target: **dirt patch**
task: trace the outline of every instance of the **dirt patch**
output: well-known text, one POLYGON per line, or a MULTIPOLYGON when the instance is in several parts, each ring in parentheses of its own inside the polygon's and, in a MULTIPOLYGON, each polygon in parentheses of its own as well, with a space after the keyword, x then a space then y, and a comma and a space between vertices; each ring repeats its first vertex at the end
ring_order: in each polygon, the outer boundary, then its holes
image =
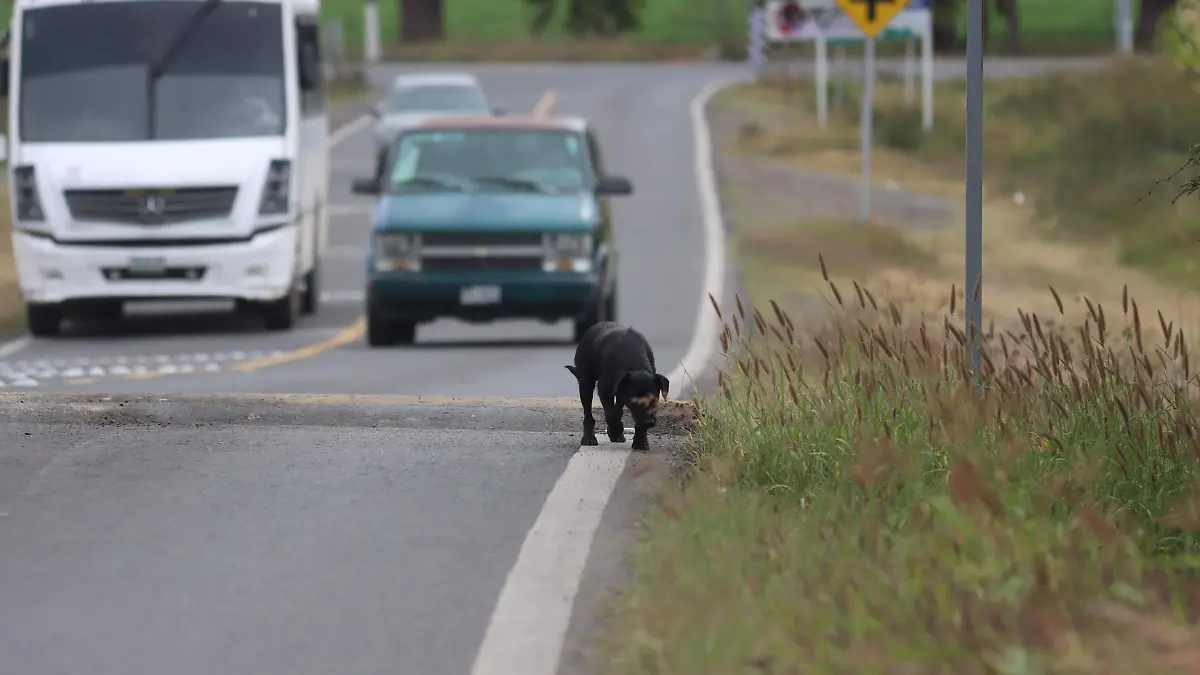
MULTIPOLYGON (((717 95, 710 110, 715 146, 719 149, 718 172, 735 254, 749 295, 761 304, 773 298, 794 316, 825 318, 831 298, 815 264, 817 253, 823 253, 834 280, 845 289, 853 279, 905 307, 907 315, 941 315, 949 310, 952 285, 958 297, 956 314, 961 317, 964 280, 964 202, 960 162, 947 153, 900 151, 877 138, 873 154, 872 224, 857 224, 859 157, 855 124, 832 114, 828 128, 821 130, 810 110, 811 85, 797 84, 792 88, 741 84, 717 95)), ((1119 305, 1124 292, 1138 297, 1147 311, 1161 310, 1168 320, 1181 320, 1191 331, 1200 317, 1181 284, 1166 281, 1156 271, 1129 266, 1126 244, 1118 238, 1069 236, 1056 226, 1044 200, 1033 199, 1040 186, 1033 178, 1021 183, 988 178, 984 190, 984 316, 1014 318, 1017 310, 1058 313, 1051 287, 1064 299, 1069 320, 1079 319, 1087 309, 1083 297, 1110 306, 1119 305)))

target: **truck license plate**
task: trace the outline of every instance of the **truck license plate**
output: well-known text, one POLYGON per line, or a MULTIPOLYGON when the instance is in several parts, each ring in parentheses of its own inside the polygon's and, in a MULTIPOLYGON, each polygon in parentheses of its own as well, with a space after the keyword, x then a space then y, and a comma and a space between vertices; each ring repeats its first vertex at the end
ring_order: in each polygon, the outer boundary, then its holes
POLYGON ((163 276, 166 272, 167 266, 166 259, 161 257, 132 257, 129 262, 129 270, 131 275, 141 277, 152 277, 163 276))
POLYGON ((500 303, 501 297, 501 287, 493 285, 487 285, 483 286, 467 286, 462 288, 460 292, 460 301, 462 305, 467 306, 492 305, 500 303))

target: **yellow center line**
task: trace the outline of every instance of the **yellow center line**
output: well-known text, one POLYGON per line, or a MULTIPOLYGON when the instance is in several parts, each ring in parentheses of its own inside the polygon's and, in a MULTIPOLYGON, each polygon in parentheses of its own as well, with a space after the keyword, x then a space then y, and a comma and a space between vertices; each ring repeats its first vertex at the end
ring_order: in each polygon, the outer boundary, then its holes
POLYGON ((557 96, 554 90, 549 90, 544 92, 537 102, 533 110, 533 115, 537 117, 543 117, 549 114, 550 110, 555 104, 557 100, 557 96))
MULTIPOLYGON (((356 321, 328 339, 299 348, 271 356, 240 363, 230 369, 239 372, 253 372, 285 363, 310 358, 360 339, 366 331, 366 316, 360 316, 356 321)), ((540 96, 533 110, 533 116, 547 116, 557 100, 557 94, 552 90, 548 90, 540 96)), ((149 379, 166 373, 139 373, 135 379, 149 379)))
POLYGON ((73 385, 85 385, 94 383, 99 381, 99 378, 95 377, 84 377, 80 378, 72 378, 67 380, 67 383, 73 385))
POLYGON ((239 372, 252 372, 284 363, 310 358, 358 340, 366 331, 366 316, 361 316, 353 323, 329 338, 303 347, 266 357, 243 362, 234 366, 230 369, 239 372))

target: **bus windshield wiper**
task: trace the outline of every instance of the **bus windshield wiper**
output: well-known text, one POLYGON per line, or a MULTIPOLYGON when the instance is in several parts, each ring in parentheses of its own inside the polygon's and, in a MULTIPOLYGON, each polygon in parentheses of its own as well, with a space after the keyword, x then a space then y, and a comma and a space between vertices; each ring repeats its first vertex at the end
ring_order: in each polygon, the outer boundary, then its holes
POLYGON ((506 177, 499 177, 486 176, 473 178, 476 183, 501 185, 501 186, 532 191, 543 192, 547 191, 545 186, 533 181, 506 177))
POLYGON ((390 188, 414 187, 418 186, 423 187, 451 189, 461 191, 462 187, 452 182, 437 178, 425 176, 417 176, 403 181, 392 183, 390 188))
POLYGON ((217 8, 223 0, 204 0, 171 41, 166 51, 150 64, 147 82, 147 107, 148 139, 153 139, 155 135, 155 108, 154 101, 157 82, 177 57, 194 33, 217 8))

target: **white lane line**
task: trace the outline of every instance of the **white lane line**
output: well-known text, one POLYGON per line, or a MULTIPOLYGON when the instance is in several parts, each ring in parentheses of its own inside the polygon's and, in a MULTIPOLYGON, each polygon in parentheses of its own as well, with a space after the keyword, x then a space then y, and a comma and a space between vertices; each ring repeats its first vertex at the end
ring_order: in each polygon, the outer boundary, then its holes
MULTIPOLYGON (((533 527, 529 530, 498 599, 470 675, 556 675, 575 598, 601 516, 631 453, 627 445, 606 444, 578 449, 549 494, 533 527)), ((702 214, 705 248, 705 271, 694 335, 682 362, 668 375, 678 396, 684 377, 704 369, 715 352, 719 328, 707 295, 721 299, 725 276, 725 254, 724 227, 715 180, 706 109, 710 97, 733 80, 709 83, 690 103, 695 170, 702 214)))
POLYGON ((21 336, 0 344, 0 358, 4 358, 20 351, 31 343, 31 339, 27 336, 21 336))
MULTIPOLYGON (((363 115, 333 131, 329 137, 328 143, 331 151, 354 134, 365 128, 372 122, 373 118, 368 115, 363 115)), ((31 337, 24 335, 0 344, 0 358, 4 358, 23 350, 32 343, 31 337)), ((330 206, 331 211, 346 207, 330 206)), ((358 215, 357 211, 346 215, 358 215)))

